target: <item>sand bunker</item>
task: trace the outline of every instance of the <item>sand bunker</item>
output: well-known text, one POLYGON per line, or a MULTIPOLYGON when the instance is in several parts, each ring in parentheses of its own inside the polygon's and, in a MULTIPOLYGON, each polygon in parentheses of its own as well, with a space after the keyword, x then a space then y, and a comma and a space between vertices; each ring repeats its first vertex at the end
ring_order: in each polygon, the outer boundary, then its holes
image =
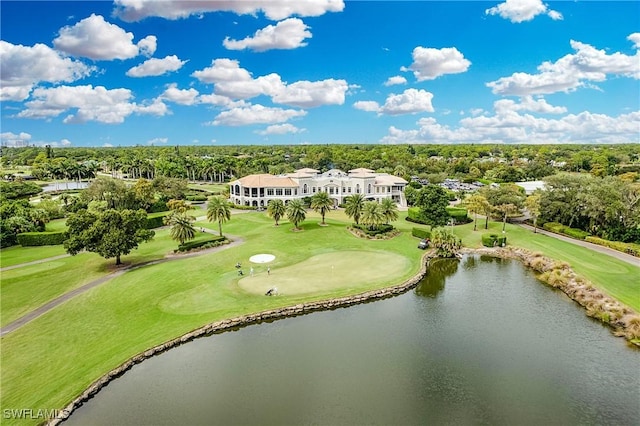
POLYGON ((274 260, 275 256, 271 254, 256 254, 258 255, 251 256, 249 259, 250 262, 255 263, 263 264, 264 263, 268 263, 274 260))

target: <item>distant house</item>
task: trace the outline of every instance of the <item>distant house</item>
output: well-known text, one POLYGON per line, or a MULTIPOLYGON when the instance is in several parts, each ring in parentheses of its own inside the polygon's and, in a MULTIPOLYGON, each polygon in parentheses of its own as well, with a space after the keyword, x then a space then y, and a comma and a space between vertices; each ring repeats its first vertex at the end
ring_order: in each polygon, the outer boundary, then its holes
POLYGON ((344 203, 345 198, 353 194, 362 194, 366 199, 379 202, 383 199, 390 198, 402 207, 406 206, 404 191, 407 181, 399 177, 384 173, 376 173, 372 170, 364 168, 354 169, 346 172, 334 168, 321 174, 318 170, 307 168, 297 170, 293 173, 281 175, 261 174, 249 175, 230 182, 230 199, 233 204, 244 206, 265 207, 271 199, 281 199, 286 203, 294 199, 300 199, 313 196, 317 192, 327 192, 336 206, 344 203))

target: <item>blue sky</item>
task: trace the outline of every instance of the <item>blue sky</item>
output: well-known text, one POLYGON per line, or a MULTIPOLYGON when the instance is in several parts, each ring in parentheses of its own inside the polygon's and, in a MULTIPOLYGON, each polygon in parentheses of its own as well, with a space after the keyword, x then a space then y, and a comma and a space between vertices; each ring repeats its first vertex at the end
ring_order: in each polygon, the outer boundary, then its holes
POLYGON ((640 2, 561 1, 544 3, 540 0, 474 1, 426 1, 256 0, 188 2, 173 0, 118 0, 111 1, 1 1, 1 141, 8 146, 26 144, 67 146, 192 145, 366 143, 640 143, 640 2))

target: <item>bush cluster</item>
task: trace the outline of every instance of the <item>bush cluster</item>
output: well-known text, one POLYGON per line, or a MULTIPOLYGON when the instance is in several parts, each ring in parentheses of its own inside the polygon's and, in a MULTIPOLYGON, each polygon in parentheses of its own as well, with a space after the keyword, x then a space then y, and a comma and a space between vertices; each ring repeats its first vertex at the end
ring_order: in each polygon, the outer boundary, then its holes
POLYGON ((543 228, 549 231, 569 236, 570 237, 582 240, 591 235, 591 234, 587 232, 580 229, 574 228, 569 227, 556 222, 548 222, 543 225, 543 228))
POLYGON ((163 212, 159 212, 147 215, 147 220, 146 229, 152 229, 164 226, 164 218, 171 213, 169 211, 165 211, 163 212))
POLYGON ((199 248, 206 248, 215 247, 222 244, 226 241, 226 237, 222 236, 212 236, 204 239, 193 241, 186 242, 178 246, 177 252, 183 252, 188 251, 199 248))
POLYGON ((199 202, 203 202, 207 200, 207 196, 205 195, 196 194, 194 195, 186 195, 186 197, 185 197, 187 201, 199 202))
POLYGON ((502 236, 497 234, 484 233, 481 238, 483 245, 487 247, 494 247, 498 246, 501 247, 506 246, 507 239, 506 236, 502 236))
POLYGON ((431 235, 431 234, 428 230, 414 227, 413 229, 412 227, 412 236, 422 239, 430 239, 431 235))
POLYGON ((472 221, 472 219, 468 217, 468 211, 466 208, 454 207, 446 207, 446 210, 449 216, 454 219, 455 223, 460 224, 468 223, 472 221))
POLYGON ((599 245, 607 247, 629 254, 633 256, 640 257, 640 246, 636 244, 631 243, 627 243, 616 241, 611 241, 596 237, 592 236, 585 237, 585 241, 593 243, 599 245))
POLYGON ((31 232, 21 233, 17 235, 17 240, 20 245, 24 247, 33 246, 54 245, 58 245, 63 243, 68 237, 67 231, 60 231, 58 232, 31 232))
POLYGON ((368 225, 356 224, 355 223, 351 226, 356 229, 357 229, 370 236, 374 236, 387 233, 393 230, 395 228, 389 224, 385 224, 379 225, 373 229, 369 229, 368 225))

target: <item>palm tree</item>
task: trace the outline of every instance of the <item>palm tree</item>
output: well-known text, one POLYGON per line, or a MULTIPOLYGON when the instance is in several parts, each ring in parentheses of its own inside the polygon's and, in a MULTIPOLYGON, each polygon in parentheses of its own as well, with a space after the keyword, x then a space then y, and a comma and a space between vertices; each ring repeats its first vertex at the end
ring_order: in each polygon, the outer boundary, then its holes
POLYGON ((282 200, 269 200, 267 207, 267 214, 275 220, 275 225, 277 226, 279 225, 279 221, 286 213, 286 209, 284 204, 282 200))
POLYGON ((286 211, 287 217, 294 225, 294 230, 299 230, 298 225, 306 219, 306 211, 303 204, 301 200, 297 199, 291 201, 287 204, 286 211))
POLYGON ((229 205, 226 199, 219 196, 215 196, 209 199, 207 213, 207 219, 211 222, 218 221, 219 225, 219 232, 220 236, 223 236, 222 231, 222 223, 223 223, 231 219, 231 213, 229 205))
POLYGON ((170 219, 169 225, 171 226, 170 230, 170 234, 172 239, 178 241, 180 245, 183 245, 185 241, 193 239, 195 237, 196 231, 192 224, 193 218, 183 213, 179 214, 171 214, 170 219))
POLYGON ((386 198, 382 200, 380 206, 381 212, 385 219, 387 224, 398 219, 398 211, 397 204, 390 198, 386 198))
POLYGON ((312 196, 310 205, 313 210, 321 214, 322 220, 322 225, 325 225, 325 215, 330 209, 333 205, 333 200, 330 198, 328 193, 322 191, 317 193, 312 196))
POLYGON ((365 200, 363 194, 354 194, 345 198, 346 203, 345 212, 348 217, 352 217, 357 225, 358 224, 363 211, 364 205, 365 200))
POLYGON ((373 230, 385 220, 382 210, 380 206, 377 202, 373 201, 364 202, 364 206, 362 214, 362 222, 369 227, 370 230, 373 230))

